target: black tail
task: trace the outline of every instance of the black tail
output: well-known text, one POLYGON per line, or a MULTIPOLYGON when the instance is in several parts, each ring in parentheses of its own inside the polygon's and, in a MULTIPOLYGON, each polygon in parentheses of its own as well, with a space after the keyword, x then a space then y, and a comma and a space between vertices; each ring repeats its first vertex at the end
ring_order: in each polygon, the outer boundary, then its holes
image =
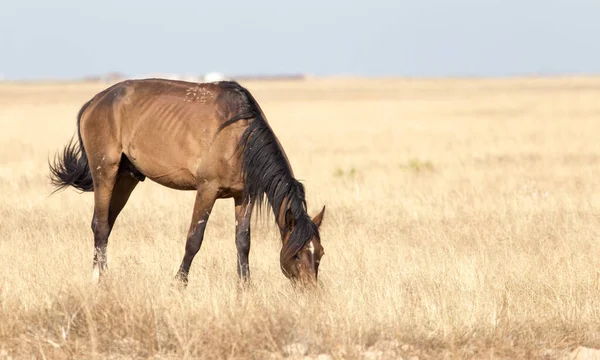
POLYGON ((55 157, 53 164, 49 164, 51 183, 57 188, 53 193, 66 187, 71 186, 84 192, 90 192, 94 190, 93 182, 89 167, 88 161, 82 141, 80 131, 80 121, 82 115, 92 101, 88 101, 80 110, 77 117, 77 122, 78 142, 74 142, 73 137, 65 147, 62 154, 55 157))

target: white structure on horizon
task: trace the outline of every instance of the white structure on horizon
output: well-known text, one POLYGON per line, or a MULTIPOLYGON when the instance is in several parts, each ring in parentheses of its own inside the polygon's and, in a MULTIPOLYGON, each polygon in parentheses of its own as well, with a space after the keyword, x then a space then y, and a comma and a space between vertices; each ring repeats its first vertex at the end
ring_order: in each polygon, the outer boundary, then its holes
POLYGON ((209 72, 204 75, 203 80, 205 82, 215 82, 227 80, 229 79, 223 74, 219 72, 209 72))
POLYGON ((159 78, 175 80, 181 80, 195 82, 215 82, 227 80, 232 80, 226 76, 222 73, 218 72, 209 72, 203 75, 178 74, 174 73, 153 73, 142 75, 135 77, 139 79, 144 78, 159 78))

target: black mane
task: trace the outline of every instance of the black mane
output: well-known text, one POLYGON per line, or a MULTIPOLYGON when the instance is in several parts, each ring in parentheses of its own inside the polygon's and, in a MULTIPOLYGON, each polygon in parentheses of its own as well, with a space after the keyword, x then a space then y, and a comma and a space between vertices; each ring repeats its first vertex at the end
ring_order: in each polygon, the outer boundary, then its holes
POLYGON ((319 237, 318 227, 313 223, 307 213, 304 186, 294 176, 288 160, 279 142, 268 124, 260 107, 248 90, 235 82, 222 82, 221 87, 228 90, 223 93, 225 106, 229 107, 237 105, 237 114, 220 126, 219 131, 231 124, 243 119, 253 119, 244 132, 238 144, 238 151, 242 151, 242 171, 244 182, 244 195, 245 201, 252 201, 254 206, 260 210, 267 199, 273 210, 276 221, 282 218, 285 225, 282 234, 292 230, 289 240, 282 248, 280 258, 282 263, 290 260, 314 237, 319 237), (289 229, 291 221, 284 221, 290 216, 293 220, 293 230, 289 229))

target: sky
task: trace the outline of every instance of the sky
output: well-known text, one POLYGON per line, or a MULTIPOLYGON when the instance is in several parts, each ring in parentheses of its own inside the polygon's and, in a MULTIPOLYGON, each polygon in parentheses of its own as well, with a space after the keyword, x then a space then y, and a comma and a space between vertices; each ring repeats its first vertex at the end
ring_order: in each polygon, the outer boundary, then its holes
POLYGON ((590 74, 600 73, 600 42, 599 0, 361 0, 307 0, 293 1, 271 0, 240 1, 114 0, 92 1, 70 0, 0 0, 0 77, 11 80, 30 79, 69 79, 118 72, 131 76, 160 73, 198 75, 214 71, 232 75, 267 75, 301 73, 319 76, 335 75, 425 77, 490 76, 590 74))

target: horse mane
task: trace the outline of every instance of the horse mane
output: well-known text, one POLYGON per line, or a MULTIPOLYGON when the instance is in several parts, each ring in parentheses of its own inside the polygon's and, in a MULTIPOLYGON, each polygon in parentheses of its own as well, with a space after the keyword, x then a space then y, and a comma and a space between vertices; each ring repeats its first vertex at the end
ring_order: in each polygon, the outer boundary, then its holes
POLYGON ((318 228, 312 221, 307 213, 304 186, 295 178, 287 157, 274 133, 267 122, 263 112, 257 102, 247 89, 235 82, 221 82, 221 88, 228 90, 223 92, 225 107, 232 107, 237 105, 237 114, 221 125, 217 133, 229 125, 243 119, 251 119, 250 124, 245 130, 237 146, 242 155, 242 174, 244 182, 244 200, 251 203, 260 210, 267 201, 271 206, 276 220, 283 219, 282 235, 291 230, 289 238, 281 250, 280 259, 282 263, 289 261, 315 236, 319 238, 318 228))

